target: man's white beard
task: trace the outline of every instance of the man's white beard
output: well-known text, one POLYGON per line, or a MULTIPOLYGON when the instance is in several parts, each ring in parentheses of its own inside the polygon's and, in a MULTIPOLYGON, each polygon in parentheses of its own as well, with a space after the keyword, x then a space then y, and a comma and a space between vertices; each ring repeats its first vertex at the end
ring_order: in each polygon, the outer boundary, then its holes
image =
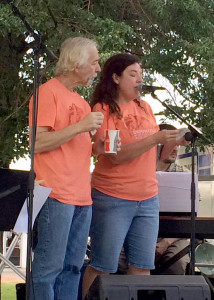
POLYGON ((94 76, 92 77, 88 80, 87 85, 88 86, 92 85, 93 82, 96 77, 97 76, 94 76))

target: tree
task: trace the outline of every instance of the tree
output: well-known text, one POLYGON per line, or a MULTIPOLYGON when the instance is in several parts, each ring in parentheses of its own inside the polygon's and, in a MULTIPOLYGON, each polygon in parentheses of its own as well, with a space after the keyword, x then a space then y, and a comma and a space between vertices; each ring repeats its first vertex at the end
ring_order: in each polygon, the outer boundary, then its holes
MULTIPOLYGON (((143 65, 150 75, 156 72, 167 78, 183 98, 180 107, 175 106, 174 109, 181 114, 190 122, 201 128, 208 138, 213 141, 213 108, 214 110, 213 98, 214 86, 213 88, 214 64, 213 54, 214 46, 214 1, 212 0, 187 0, 179 1, 159 0, 143 1, 134 0, 130 1, 114 1, 115 7, 111 11, 111 1, 103 1, 103 17, 108 12, 113 20, 123 20, 133 28, 135 32, 135 39, 132 38, 130 43, 131 51, 141 56, 143 65), (120 14, 119 5, 123 8, 120 14)), ((168 111, 164 111, 165 115, 172 117, 168 111)), ((167 99, 169 103, 174 104, 172 99, 167 99)))
MULTIPOLYGON (((28 151, 27 125, 28 101, 32 92, 33 66, 33 54, 30 50, 34 44, 33 38, 29 39, 30 29, 24 25, 23 21, 27 21, 32 29, 40 33, 44 43, 51 52, 58 57, 60 44, 66 38, 72 36, 83 35, 96 40, 100 46, 101 63, 114 53, 119 52, 131 52, 140 56, 145 71, 145 81, 151 84, 156 72, 167 78, 183 97, 180 107, 173 107, 195 125, 202 128, 207 137, 214 141, 213 101, 214 51, 213 34, 214 30, 214 5, 213 0, 184 0, 180 1, 172 0, 85 0, 64 0, 60 1, 52 0, 16 0, 11 4, 6 2, 0 6, 0 65, 1 73, 0 82, 1 86, 0 103, 0 136, 2 142, 0 148, 0 166, 7 165, 14 158, 18 158, 28 151), (21 20, 13 6, 25 17, 21 20)), ((45 81, 53 75, 55 61, 43 51, 41 55, 42 64, 41 73, 41 82, 45 81)), ((80 88, 80 92, 89 100, 91 89, 80 88)), ((167 99, 168 102, 175 106, 175 99, 167 99)), ((168 111, 163 113, 172 118, 168 111)))

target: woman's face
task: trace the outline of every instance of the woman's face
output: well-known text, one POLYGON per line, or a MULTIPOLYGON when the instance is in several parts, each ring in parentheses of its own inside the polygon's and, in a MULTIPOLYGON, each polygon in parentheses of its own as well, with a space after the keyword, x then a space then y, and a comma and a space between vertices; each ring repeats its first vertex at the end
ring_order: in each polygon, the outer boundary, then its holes
POLYGON ((143 82, 142 81, 142 70, 141 66, 137 63, 134 63, 126 68, 123 72, 121 76, 119 76, 115 74, 113 75, 113 79, 118 86, 119 88, 119 94, 118 103, 121 104, 125 104, 139 97, 138 85, 143 82))

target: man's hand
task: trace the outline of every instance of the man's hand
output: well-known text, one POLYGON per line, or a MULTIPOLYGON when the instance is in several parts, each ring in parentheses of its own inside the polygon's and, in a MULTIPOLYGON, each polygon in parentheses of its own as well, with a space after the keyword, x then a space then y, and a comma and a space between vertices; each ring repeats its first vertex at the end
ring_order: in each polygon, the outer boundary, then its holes
POLYGON ((161 239, 156 245, 156 260, 159 260, 161 256, 165 253, 170 244, 171 243, 168 243, 167 239, 161 239))
POLYGON ((161 239, 158 243, 157 241, 156 248, 156 260, 159 260, 161 256, 165 253, 169 246, 170 246, 175 242, 179 240, 179 238, 165 238, 161 239))
POLYGON ((44 183, 45 180, 43 179, 41 180, 36 180, 34 181, 34 185, 37 186, 43 183, 44 183))
POLYGON ((87 132, 92 131, 96 129, 100 128, 103 122, 104 116, 101 112, 92 112, 88 114, 78 123, 80 127, 80 132, 87 132))

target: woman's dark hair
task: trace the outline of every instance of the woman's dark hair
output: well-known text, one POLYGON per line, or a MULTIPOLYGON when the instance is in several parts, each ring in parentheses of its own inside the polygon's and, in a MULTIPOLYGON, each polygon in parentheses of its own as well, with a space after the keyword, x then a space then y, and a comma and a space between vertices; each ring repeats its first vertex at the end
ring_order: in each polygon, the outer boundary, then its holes
POLYGON ((99 81, 95 88, 94 92, 92 96, 91 106, 93 107, 97 102, 102 103, 109 104, 109 111, 111 114, 115 114, 119 117, 121 117, 120 108, 116 102, 119 93, 118 89, 118 85, 114 82, 113 77, 114 72, 117 76, 121 76, 124 70, 129 66, 135 63, 141 63, 138 57, 134 55, 123 53, 125 54, 118 54, 114 55, 107 60, 104 65, 101 73, 99 81))

